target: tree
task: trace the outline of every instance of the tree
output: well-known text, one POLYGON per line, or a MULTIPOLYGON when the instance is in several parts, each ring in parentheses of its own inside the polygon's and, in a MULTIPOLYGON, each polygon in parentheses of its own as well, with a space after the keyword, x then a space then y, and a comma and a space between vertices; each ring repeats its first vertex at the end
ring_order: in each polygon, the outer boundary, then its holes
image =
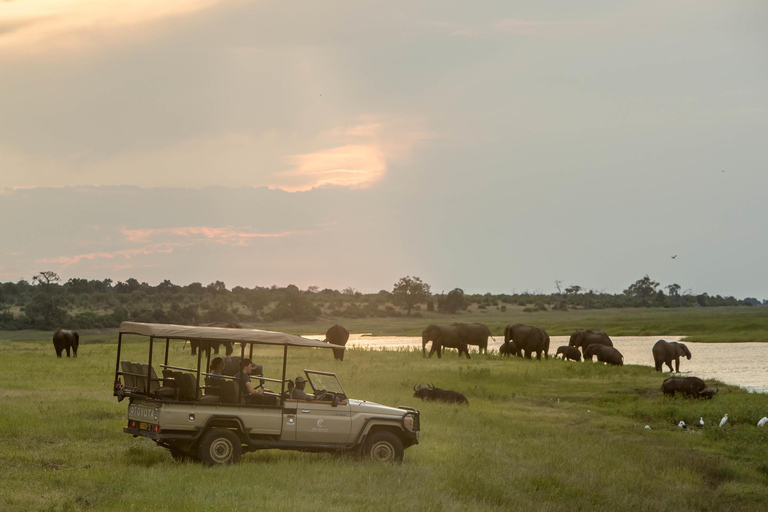
POLYGON ((430 286, 422 282, 420 278, 407 276, 402 278, 394 285, 392 293, 392 298, 395 305, 407 310, 407 314, 410 316, 412 308, 417 304, 426 300, 430 295, 430 286))
POLYGON ((438 297, 437 303, 439 311, 451 314, 455 314, 457 311, 466 309, 467 303, 463 290, 457 287, 446 295, 442 295, 438 297))
POLYGON ((668 289, 669 296, 678 296, 680 291, 681 287, 680 285, 675 283, 667 286, 664 288, 668 289))
POLYGON ((634 283, 624 291, 625 294, 634 297, 639 301, 641 305, 645 305, 650 297, 654 295, 656 289, 659 285, 659 283, 650 279, 648 275, 646 275, 642 278, 634 283))
POLYGON ((33 275, 32 281, 37 283, 42 286, 47 286, 51 284, 60 280, 60 277, 55 272, 51 271, 42 271, 34 276, 33 275))

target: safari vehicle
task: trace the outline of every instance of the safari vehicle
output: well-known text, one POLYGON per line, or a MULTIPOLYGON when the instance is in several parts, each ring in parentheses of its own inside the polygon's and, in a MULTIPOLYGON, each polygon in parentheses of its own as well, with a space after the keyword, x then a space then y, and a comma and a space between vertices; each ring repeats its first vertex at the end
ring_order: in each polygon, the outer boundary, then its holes
POLYGON ((267 449, 295 450, 310 452, 354 452, 381 462, 401 462, 405 448, 419 443, 420 413, 410 406, 394 408, 348 397, 334 373, 311 370, 303 370, 315 396, 315 400, 299 400, 289 398, 293 382, 286 378, 287 348, 316 349, 339 348, 325 342, 282 333, 258 330, 123 322, 119 331, 113 395, 121 401, 128 397, 128 422, 123 431, 136 437, 146 437, 170 451, 174 458, 198 460, 210 465, 237 463, 244 452, 267 449), (210 349, 197 351, 196 367, 170 365, 169 353, 188 361, 191 356, 182 357, 170 344, 195 339, 204 347, 225 342, 240 346, 240 358, 254 359, 254 346, 260 353, 271 349, 273 354, 282 352, 282 376, 278 379, 252 375, 252 380, 268 382, 280 392, 265 393, 272 405, 247 403, 235 378, 231 376, 221 379, 206 372, 210 362, 210 349), (128 361, 122 354, 133 353, 138 347, 125 338, 136 338, 148 348, 147 362, 143 364, 128 361), (161 368, 162 378, 157 376, 153 364, 161 368))

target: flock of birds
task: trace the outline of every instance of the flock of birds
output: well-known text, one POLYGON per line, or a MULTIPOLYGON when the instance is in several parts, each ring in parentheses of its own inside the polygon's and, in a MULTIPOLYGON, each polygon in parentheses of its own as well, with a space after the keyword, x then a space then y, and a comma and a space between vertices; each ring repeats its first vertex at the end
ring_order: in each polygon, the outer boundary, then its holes
MULTIPOLYGON (((758 421, 757 426, 760 427, 764 427, 768 422, 768 417, 763 417, 758 421)), ((728 414, 726 413, 719 423, 719 427, 723 427, 727 423, 728 419, 728 414)), ((681 420, 678 424, 678 427, 682 429, 687 429, 687 426, 685 422, 681 420)), ((699 424, 700 428, 704 426, 705 424, 703 417, 700 417, 699 424)), ((647 424, 644 428, 649 430, 652 428, 647 424)))

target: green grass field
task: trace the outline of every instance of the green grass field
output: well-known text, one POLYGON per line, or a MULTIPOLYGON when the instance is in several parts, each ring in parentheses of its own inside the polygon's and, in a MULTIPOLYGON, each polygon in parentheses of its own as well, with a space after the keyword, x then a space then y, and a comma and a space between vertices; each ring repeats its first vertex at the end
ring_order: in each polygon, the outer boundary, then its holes
MULTIPOLYGON (((768 495, 768 430, 754 426, 768 412, 768 397, 718 383, 720 393, 711 401, 662 398, 659 384, 666 377, 642 366, 613 367, 557 361, 502 360, 496 356, 475 355, 470 362, 451 355, 440 359, 424 359, 415 351, 390 352, 349 350, 345 362, 334 362, 329 351, 298 349, 289 351, 289 374, 306 367, 337 372, 349 395, 391 405, 414 405, 422 411, 422 443, 406 451, 403 465, 382 466, 347 456, 270 451, 247 454, 239 465, 209 469, 193 463, 178 463, 148 440, 122 434, 128 402, 118 403, 111 395, 116 337, 97 333, 86 335, 77 359, 55 359, 49 333, 24 333, 0 337, 3 366, 0 382, 0 511, 126 510, 228 510, 246 508, 262 510, 659 510, 681 511, 764 510, 768 495), (469 407, 421 402, 412 397, 412 386, 421 381, 464 392, 470 401, 469 407), (725 412, 730 418, 724 429, 716 426, 725 412), (675 425, 682 419, 693 427, 685 431, 675 425), (703 429, 693 428, 701 416, 707 422, 703 429)), ((270 377, 278 375, 279 357, 275 352, 257 355, 270 377)), ((192 357, 178 345, 172 352, 172 361, 189 362, 192 357)), ((134 342, 125 348, 133 359, 144 353, 144 346, 134 342)))

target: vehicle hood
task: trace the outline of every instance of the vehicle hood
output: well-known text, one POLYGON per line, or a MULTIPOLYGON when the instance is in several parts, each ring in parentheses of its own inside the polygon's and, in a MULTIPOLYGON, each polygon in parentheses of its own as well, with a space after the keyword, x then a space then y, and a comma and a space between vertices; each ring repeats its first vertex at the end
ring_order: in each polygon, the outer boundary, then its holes
POLYGON ((369 414, 384 415, 388 415, 402 417, 407 411, 400 409, 386 406, 376 403, 362 400, 350 399, 349 402, 352 412, 359 412, 369 414))

